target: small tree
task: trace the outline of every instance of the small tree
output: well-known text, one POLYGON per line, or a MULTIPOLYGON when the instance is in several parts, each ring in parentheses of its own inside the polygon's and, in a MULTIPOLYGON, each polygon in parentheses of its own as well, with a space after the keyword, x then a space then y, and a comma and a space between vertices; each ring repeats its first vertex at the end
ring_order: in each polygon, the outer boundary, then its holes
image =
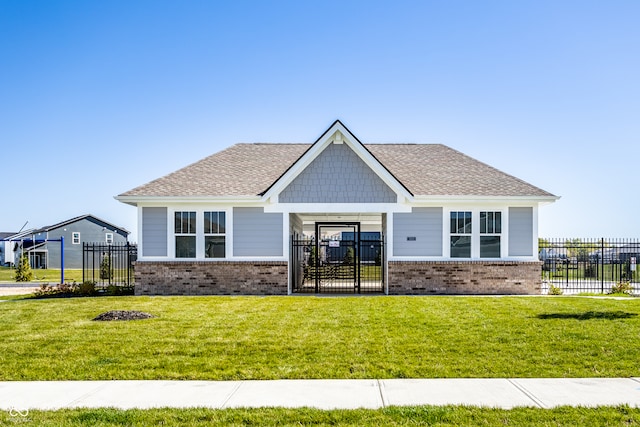
POLYGON ((100 279, 107 280, 112 278, 113 271, 111 267, 111 258, 109 254, 104 254, 101 261, 100 270, 100 279))
POLYGON ((316 266, 317 250, 315 244, 313 244, 310 249, 310 253, 309 257, 308 264, 310 267, 314 267, 316 266))
POLYGON ((344 265, 353 265, 355 260, 355 253, 353 248, 352 247, 348 247, 345 254, 343 261, 344 265))
POLYGON ((16 282, 27 282, 33 280, 33 272, 32 272, 28 257, 27 255, 23 254, 20 259, 16 268, 15 277, 16 282))

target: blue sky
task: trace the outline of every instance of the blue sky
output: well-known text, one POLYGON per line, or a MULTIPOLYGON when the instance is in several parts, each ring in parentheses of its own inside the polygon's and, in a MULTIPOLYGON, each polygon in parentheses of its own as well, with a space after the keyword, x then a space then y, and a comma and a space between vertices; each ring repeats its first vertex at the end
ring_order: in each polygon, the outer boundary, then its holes
POLYGON ((640 141, 640 1, 290 1, 64 1, 0 0, 0 155, 3 176, 0 197, 0 231, 16 231, 28 220, 28 227, 44 226, 87 212, 136 232, 136 209, 115 201, 112 197, 239 142, 312 142, 336 119, 341 119, 362 142, 443 143, 562 197, 559 201, 540 210, 540 235, 548 237, 640 237, 640 203, 638 198, 640 141))

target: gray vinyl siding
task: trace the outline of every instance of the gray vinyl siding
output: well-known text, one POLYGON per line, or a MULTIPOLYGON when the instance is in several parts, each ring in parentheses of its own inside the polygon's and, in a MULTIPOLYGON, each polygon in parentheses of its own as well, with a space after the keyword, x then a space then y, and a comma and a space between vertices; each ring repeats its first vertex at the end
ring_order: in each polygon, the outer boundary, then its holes
POLYGON ((283 213, 264 213, 264 208, 233 208, 233 256, 283 256, 283 213))
MULTIPOLYGON (((42 233, 36 236, 37 239, 58 239, 64 236, 64 248, 65 268, 80 269, 83 265, 83 243, 95 243, 106 244, 106 233, 113 233, 113 244, 119 244, 126 243, 127 239, 127 234, 119 230, 114 230, 112 226, 90 217, 88 217, 58 228, 52 229, 45 233, 42 233), (80 244, 73 244, 72 237, 74 232, 80 232, 80 244)), ((47 268, 60 268, 61 264, 61 246, 60 242, 47 242, 43 248, 47 250, 47 268)))
POLYGON ((166 207, 142 207, 142 256, 167 256, 167 228, 168 216, 166 207))
POLYGON ((397 213, 393 214, 393 256, 442 256, 443 209, 438 207, 434 208, 428 207, 422 208, 413 208, 411 213, 397 213))
POLYGON ((395 192, 385 184, 383 180, 346 144, 331 144, 288 185, 279 195, 279 202, 284 203, 394 203, 398 200, 395 192))
POLYGON ((511 207, 509 210, 509 256, 533 256, 533 208, 529 207, 511 207))

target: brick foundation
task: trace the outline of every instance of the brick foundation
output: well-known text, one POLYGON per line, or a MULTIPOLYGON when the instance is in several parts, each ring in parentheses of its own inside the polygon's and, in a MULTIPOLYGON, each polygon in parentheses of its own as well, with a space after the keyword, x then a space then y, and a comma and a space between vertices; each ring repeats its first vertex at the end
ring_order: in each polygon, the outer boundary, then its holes
POLYGON ((470 261, 466 262, 450 261, 417 262, 389 261, 388 266, 389 295, 422 295, 435 294, 498 295, 502 294, 521 295, 535 295, 541 293, 541 262, 493 261, 470 261))
POLYGON ((287 295, 288 289, 288 262, 231 262, 227 261, 215 262, 157 262, 145 261, 135 263, 135 295, 287 295))

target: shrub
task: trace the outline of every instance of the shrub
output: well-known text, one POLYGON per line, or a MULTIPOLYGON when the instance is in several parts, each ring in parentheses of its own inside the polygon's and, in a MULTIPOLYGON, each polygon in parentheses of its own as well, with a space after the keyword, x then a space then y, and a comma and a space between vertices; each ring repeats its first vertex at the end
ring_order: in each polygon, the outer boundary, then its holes
POLYGON ((42 284, 39 289, 34 292, 34 296, 42 298, 45 297, 61 297, 72 296, 74 292, 75 284, 62 283, 57 285, 42 284))
POLYGON ((620 282, 613 286, 612 287, 609 293, 610 294, 622 294, 631 295, 633 289, 630 282, 626 281, 622 282, 620 282))
POLYGON ((587 278, 597 278, 597 264, 590 264, 585 267, 584 273, 584 277, 587 278))
POLYGON ((77 294, 85 296, 95 295, 96 294, 95 283, 96 282, 86 281, 78 285, 76 285, 72 291, 75 294, 77 294))
POLYGON ((550 284, 548 292, 549 295, 561 295, 563 294, 563 290, 559 287, 552 284, 550 284))
POLYGON ((134 293, 134 287, 132 286, 127 286, 109 285, 105 290, 105 295, 112 296, 133 295, 134 293))
POLYGON ((27 256, 23 254, 20 258, 18 265, 16 268, 15 277, 16 282, 27 282, 33 280, 33 273, 30 266, 29 260, 27 256))

